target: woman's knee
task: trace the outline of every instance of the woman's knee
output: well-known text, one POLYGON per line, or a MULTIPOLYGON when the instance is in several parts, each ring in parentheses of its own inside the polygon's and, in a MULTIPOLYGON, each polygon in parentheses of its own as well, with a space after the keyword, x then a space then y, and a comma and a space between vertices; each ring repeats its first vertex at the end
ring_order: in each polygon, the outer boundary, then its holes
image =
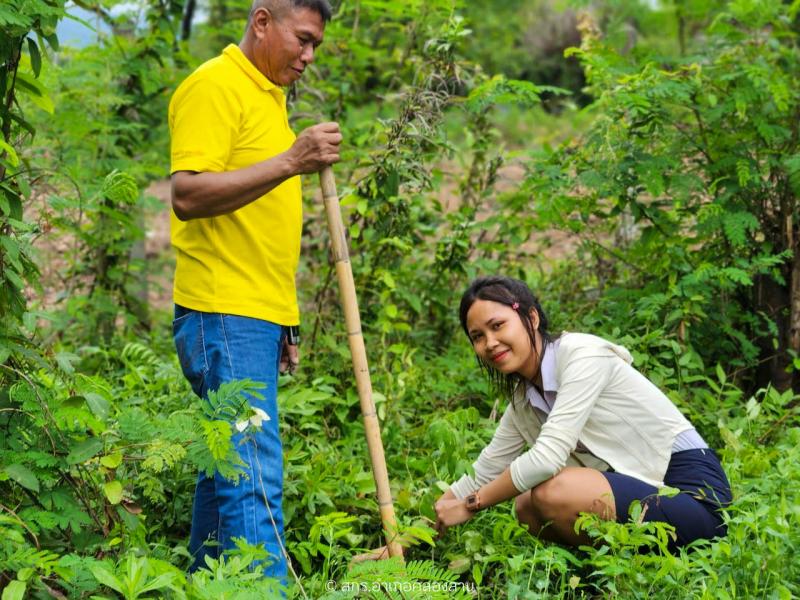
POLYGON ((522 524, 529 524, 534 517, 534 514, 531 499, 531 493, 529 490, 518 495, 515 499, 515 513, 518 521, 522 524))
POLYGON ((531 497, 534 510, 538 511, 544 518, 552 520, 569 518, 573 519, 581 512, 593 512, 604 518, 615 518, 613 502, 611 498, 611 489, 606 479, 598 472, 590 469, 566 468, 554 477, 544 482, 532 490, 531 497))
POLYGON ((535 510, 540 514, 547 519, 553 519, 557 517, 564 506, 566 497, 566 487, 560 476, 559 474, 532 489, 530 495, 531 508, 535 510))

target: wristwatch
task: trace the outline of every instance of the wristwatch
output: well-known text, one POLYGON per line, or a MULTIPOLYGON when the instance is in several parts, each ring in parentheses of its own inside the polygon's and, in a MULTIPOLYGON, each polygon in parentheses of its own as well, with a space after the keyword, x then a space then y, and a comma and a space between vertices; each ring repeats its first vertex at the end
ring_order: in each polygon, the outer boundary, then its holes
POLYGON ((468 495, 465 499, 465 504, 468 511, 473 512, 478 512, 482 507, 481 501, 478 492, 473 493, 468 495))

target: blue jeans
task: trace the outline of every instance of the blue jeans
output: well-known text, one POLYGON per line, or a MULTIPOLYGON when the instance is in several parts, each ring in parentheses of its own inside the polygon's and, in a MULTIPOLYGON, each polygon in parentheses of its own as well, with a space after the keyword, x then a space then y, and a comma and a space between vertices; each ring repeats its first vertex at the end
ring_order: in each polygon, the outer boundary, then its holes
POLYGON ((244 464, 244 477, 234 484, 218 474, 211 478, 200 472, 195 493, 189 549, 195 559, 190 572, 204 566, 206 554, 217 558, 222 551, 235 547, 232 539, 239 537, 254 545, 262 544, 270 556, 265 567, 265 575, 285 579, 287 568, 280 545, 284 543, 282 503, 283 479, 283 456, 278 424, 277 393, 278 366, 284 334, 282 326, 264 320, 225 314, 199 312, 176 305, 173 335, 182 370, 197 395, 204 398, 210 390, 215 390, 224 382, 245 379, 263 383, 266 387, 259 391, 264 399, 248 398, 251 406, 263 409, 271 419, 263 421, 261 430, 250 428, 243 433, 235 432, 233 441, 244 464), (217 543, 207 547, 206 541, 217 543))

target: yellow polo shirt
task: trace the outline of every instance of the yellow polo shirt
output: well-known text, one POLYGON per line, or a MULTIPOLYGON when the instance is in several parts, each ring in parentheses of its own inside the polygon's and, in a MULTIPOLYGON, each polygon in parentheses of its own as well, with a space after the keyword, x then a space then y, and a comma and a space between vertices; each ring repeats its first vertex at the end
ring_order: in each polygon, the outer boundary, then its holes
MULTIPOLYGON (((299 321, 295 283, 295 275, 299 259, 302 218, 300 176, 291 178, 256 200, 230 214, 181 222, 172 212, 171 221, 171 240, 177 254, 174 288, 174 303, 199 311, 227 313, 263 319, 282 325, 296 325, 299 321)), ((171 135, 171 171, 222 172, 244 168, 284 152, 293 144, 295 137, 289 126, 283 91, 261 74, 236 45, 229 45, 221 55, 205 63, 180 84, 169 104, 169 124, 171 135)))

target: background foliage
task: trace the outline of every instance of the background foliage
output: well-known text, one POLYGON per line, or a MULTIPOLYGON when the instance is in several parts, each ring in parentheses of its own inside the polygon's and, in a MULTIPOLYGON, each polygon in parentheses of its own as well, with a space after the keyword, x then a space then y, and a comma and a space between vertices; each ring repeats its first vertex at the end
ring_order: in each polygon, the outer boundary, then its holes
MULTIPOLYGON (((298 279, 304 311, 302 372, 281 382, 282 433, 285 440, 287 544, 301 582, 290 582, 291 597, 401 597, 391 583, 470 584, 481 598, 607 597, 790 598, 800 594, 799 426, 796 373, 800 348, 800 265, 797 260, 799 2, 680 0, 660 2, 481 2, 359 0, 339 5, 315 64, 291 95, 294 127, 336 118, 345 132, 344 160, 335 168, 345 211, 377 402, 408 565, 384 562, 349 568, 352 555, 381 543, 377 512, 316 181, 307 178, 303 262, 298 279), (518 527, 508 503, 437 540, 431 534, 432 504, 447 484, 463 473, 491 435, 503 400, 490 395, 455 321, 457 294, 478 273, 503 272, 526 279, 539 293, 556 327, 602 334, 631 348, 640 369, 665 389, 722 457, 735 491, 727 538, 669 555, 665 526, 582 522, 598 544, 575 551, 540 542, 518 527)), ((164 206, 142 190, 167 175, 166 104, 178 80, 240 35, 247 12, 246 2, 77 2, 102 24, 97 40, 82 48, 60 47, 55 31, 67 14, 60 0, 13 0, 0 6, 0 418, 0 583, 3 600, 27 597, 269 597, 276 587, 251 566, 262 552, 246 545, 187 579, 189 509, 196 471, 218 469, 236 478, 232 423, 250 416, 240 399, 249 382, 227 385, 203 403, 192 396, 173 355, 167 308, 148 302, 165 260, 144 254, 145 220, 164 206)))

